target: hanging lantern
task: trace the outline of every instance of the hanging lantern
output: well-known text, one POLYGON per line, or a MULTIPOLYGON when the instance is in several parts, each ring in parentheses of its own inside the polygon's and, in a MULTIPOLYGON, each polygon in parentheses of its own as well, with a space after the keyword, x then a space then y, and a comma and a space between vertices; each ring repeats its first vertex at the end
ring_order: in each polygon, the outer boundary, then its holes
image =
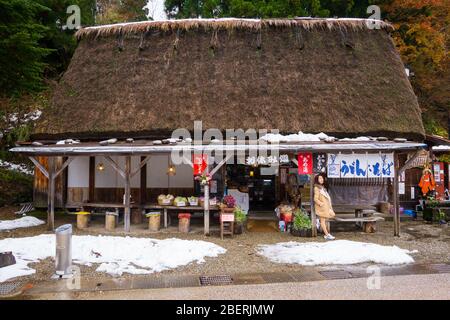
POLYGON ((174 165, 172 164, 170 164, 167 170, 167 175, 171 176, 175 176, 176 174, 176 169, 174 165))
POLYGON ((254 172, 252 169, 249 173, 249 176, 252 177, 254 176, 254 172))
POLYGON ((99 164, 98 162, 97 169, 99 171, 104 171, 105 169, 104 165, 101 161, 99 164))

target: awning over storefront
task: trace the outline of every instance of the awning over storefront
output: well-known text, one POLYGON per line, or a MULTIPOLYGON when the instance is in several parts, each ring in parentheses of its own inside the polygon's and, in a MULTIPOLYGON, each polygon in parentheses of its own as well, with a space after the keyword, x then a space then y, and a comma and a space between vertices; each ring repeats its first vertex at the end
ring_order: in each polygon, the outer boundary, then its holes
POLYGON ((201 144, 194 144, 182 143, 162 145, 156 145, 151 142, 147 143, 138 142, 130 143, 120 143, 104 146, 102 146, 97 143, 81 143, 65 145, 19 146, 11 149, 10 151, 26 155, 55 156, 62 156, 111 155, 143 155, 153 153, 167 153, 179 151, 205 152, 222 151, 264 151, 277 150, 285 152, 359 152, 412 151, 425 148, 426 144, 414 142, 396 142, 392 141, 380 142, 376 141, 372 142, 335 142, 331 143, 323 142, 295 143, 266 144, 258 143, 253 143, 239 144, 233 141, 223 143, 201 144))

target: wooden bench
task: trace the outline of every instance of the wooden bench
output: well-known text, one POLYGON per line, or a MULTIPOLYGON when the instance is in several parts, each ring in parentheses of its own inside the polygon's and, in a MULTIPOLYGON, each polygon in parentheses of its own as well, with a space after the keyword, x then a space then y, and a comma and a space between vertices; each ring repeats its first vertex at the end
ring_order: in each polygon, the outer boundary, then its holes
POLYGON ((374 233, 376 230, 376 222, 378 221, 382 221, 386 220, 382 217, 372 216, 361 217, 349 218, 340 217, 336 216, 335 217, 332 221, 343 222, 348 222, 355 223, 359 226, 361 226, 363 231, 367 233, 374 233))

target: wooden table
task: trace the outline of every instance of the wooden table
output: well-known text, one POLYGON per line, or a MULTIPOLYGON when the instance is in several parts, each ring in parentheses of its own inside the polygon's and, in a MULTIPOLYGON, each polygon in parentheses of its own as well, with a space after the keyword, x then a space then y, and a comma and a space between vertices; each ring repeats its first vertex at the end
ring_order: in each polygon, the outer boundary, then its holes
MULTIPOLYGON (((151 204, 149 205, 143 205, 139 207, 143 209, 144 213, 146 209, 147 210, 163 210, 164 218, 164 228, 168 227, 167 217, 168 213, 168 210, 181 211, 186 211, 190 212, 195 211, 204 211, 204 207, 202 206, 180 206, 166 205, 151 204)), ((217 205, 213 206, 209 206, 209 210, 212 211, 218 211, 219 207, 217 205)))

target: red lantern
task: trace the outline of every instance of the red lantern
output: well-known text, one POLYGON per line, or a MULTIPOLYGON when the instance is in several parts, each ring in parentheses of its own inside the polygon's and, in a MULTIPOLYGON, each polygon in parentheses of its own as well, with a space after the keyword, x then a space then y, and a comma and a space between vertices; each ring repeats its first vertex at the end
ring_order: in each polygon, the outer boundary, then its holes
POLYGON ((299 153, 298 156, 298 173, 301 174, 305 175, 306 174, 312 174, 313 172, 313 164, 312 153, 299 153))

